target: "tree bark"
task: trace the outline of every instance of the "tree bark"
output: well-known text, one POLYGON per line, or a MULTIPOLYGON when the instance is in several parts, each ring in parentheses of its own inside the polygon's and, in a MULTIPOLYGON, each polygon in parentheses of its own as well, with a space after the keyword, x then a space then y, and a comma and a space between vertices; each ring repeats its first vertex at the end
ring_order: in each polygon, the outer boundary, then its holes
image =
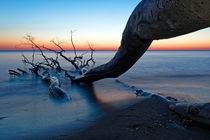
POLYGON ((188 0, 142 0, 135 9, 131 15, 128 21, 122 37, 121 45, 114 57, 111 61, 105 64, 92 69, 80 78, 75 78, 74 81, 79 82, 92 82, 100 79, 117 77, 125 72, 135 64, 138 59, 142 56, 149 47, 152 41, 158 39, 165 39, 185 34, 205 28, 210 26, 210 0, 196 0, 192 1, 188 0))

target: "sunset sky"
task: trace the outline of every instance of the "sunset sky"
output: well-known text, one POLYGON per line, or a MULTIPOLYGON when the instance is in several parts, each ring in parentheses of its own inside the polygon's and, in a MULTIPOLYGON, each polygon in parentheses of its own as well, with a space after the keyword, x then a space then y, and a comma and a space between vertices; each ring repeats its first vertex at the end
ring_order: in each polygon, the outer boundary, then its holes
MULTIPOLYGON (((50 39, 59 40, 64 42, 64 46, 71 50, 70 44, 66 43, 70 41, 70 31, 75 30, 73 37, 74 37, 74 41, 78 49, 87 49, 88 43, 89 43, 96 49, 116 49, 119 47, 122 34, 124 28, 130 15, 140 0, 65 0, 0 0, 0 49, 30 49, 19 45, 24 42, 23 36, 27 34, 34 36, 39 44, 49 45, 50 39)), ((191 49, 196 50, 210 50, 210 28, 209 28, 186 35, 165 40, 154 41, 150 48, 153 50, 187 50, 191 49)))

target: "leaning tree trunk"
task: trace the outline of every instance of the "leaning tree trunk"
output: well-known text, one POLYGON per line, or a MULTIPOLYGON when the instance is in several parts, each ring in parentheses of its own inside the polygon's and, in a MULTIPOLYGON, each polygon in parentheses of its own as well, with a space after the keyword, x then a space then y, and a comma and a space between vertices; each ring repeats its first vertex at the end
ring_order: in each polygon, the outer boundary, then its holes
POLYGON ((123 34, 120 48, 112 60, 105 64, 94 68, 80 78, 75 78, 74 81, 85 82, 92 82, 100 79, 107 78, 113 78, 118 76, 125 72, 134 65, 137 60, 143 55, 150 45, 153 40, 160 39, 164 39, 173 37, 185 34, 205 28, 210 26, 210 0, 147 0, 142 0, 139 4, 135 9, 129 19, 123 34))

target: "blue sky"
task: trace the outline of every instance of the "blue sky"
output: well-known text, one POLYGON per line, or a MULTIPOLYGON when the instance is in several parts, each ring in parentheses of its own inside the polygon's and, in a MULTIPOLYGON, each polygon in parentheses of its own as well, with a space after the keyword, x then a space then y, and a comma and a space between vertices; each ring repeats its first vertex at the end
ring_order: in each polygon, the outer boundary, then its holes
MULTIPOLYGON (((97 0, 0 0, 0 39, 0 46, 13 46, 22 40, 22 38, 25 34, 29 34, 33 35, 36 39, 43 43, 52 40, 50 39, 68 40, 70 35, 70 30, 77 30, 74 34, 74 39, 78 46, 85 46, 89 41, 97 47, 104 47, 108 46, 110 49, 119 46, 123 30, 130 15, 140 0, 105 0, 107 1, 97 0)), ((207 36, 209 37, 210 33, 209 29, 207 29, 189 37, 189 38, 194 36, 198 37, 203 38, 208 41, 207 36)), ((171 42, 170 40, 158 43, 155 42, 156 45, 161 43, 165 45, 176 42, 173 38, 171 42)))

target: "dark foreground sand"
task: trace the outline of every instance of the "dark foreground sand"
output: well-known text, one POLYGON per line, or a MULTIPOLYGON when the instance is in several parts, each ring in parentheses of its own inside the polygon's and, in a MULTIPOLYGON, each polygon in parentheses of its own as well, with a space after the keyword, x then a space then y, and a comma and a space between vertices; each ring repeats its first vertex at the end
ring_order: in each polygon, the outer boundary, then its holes
POLYGON ((84 140, 114 140, 112 139, 127 140, 139 139, 146 140, 183 140, 181 139, 190 140, 210 140, 210 128, 207 126, 201 126, 198 124, 191 122, 190 120, 184 119, 169 110, 167 103, 165 103, 156 98, 148 98, 138 103, 120 111, 114 113, 110 115, 106 115, 92 126, 85 130, 73 136, 69 137, 57 137, 56 139, 84 140))

